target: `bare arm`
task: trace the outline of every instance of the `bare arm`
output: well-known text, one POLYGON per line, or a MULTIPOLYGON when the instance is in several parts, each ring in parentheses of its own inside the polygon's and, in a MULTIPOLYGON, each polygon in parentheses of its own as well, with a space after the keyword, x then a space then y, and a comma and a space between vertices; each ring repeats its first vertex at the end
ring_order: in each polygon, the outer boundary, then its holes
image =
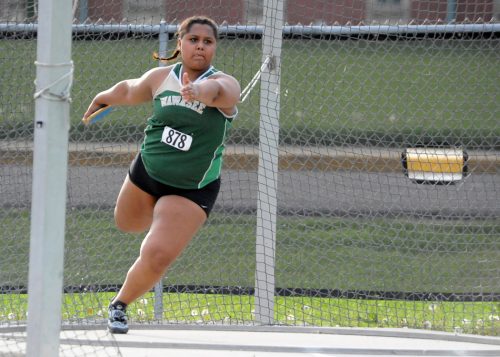
POLYGON ((162 77, 161 73, 165 71, 165 68, 155 68, 143 74, 140 78, 123 80, 119 82, 110 88, 97 94, 93 99, 83 117, 85 119, 102 106, 137 105, 152 100, 153 96, 153 88, 157 87, 162 77))
POLYGON ((232 113, 240 98, 240 86, 236 79, 229 75, 223 74, 209 78, 199 83, 194 83, 190 81, 187 73, 184 73, 182 78, 183 86, 180 93, 186 101, 190 101, 197 100, 207 105, 207 106, 216 107, 229 113, 232 113))

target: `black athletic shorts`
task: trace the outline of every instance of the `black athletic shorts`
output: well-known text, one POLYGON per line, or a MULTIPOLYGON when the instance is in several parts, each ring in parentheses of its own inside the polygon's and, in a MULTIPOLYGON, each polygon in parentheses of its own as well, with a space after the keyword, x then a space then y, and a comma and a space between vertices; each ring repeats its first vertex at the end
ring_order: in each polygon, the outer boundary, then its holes
POLYGON ((184 189, 178 188, 161 183, 155 180, 149 176, 143 164, 140 152, 139 152, 130 166, 129 171, 129 178, 134 184, 142 190, 157 198, 169 195, 176 195, 187 198, 200 206, 205 212, 208 217, 214 205, 220 189, 220 178, 212 182, 200 189, 184 189))

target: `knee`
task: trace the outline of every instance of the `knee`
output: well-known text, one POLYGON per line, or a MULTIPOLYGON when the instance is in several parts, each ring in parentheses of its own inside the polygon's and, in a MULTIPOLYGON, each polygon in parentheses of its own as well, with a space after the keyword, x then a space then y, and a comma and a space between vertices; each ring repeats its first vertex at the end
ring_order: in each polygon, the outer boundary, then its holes
POLYGON ((137 228, 132 224, 131 220, 124 219, 117 210, 115 207, 114 216, 115 224, 118 229, 123 232, 128 233, 134 233, 134 228, 137 228))
POLYGON ((143 230, 139 227, 133 224, 130 220, 126 220, 120 219, 121 218, 115 216, 115 224, 118 229, 122 232, 127 233, 141 233, 143 230))
POLYGON ((175 253, 166 247, 143 247, 141 250, 141 260, 149 266, 151 270, 162 273, 172 264, 175 259, 175 253))
POLYGON ((114 214, 114 218, 116 227, 121 231, 127 233, 141 233, 148 229, 148 225, 142 220, 135 218, 129 217, 125 217, 115 206, 114 214))

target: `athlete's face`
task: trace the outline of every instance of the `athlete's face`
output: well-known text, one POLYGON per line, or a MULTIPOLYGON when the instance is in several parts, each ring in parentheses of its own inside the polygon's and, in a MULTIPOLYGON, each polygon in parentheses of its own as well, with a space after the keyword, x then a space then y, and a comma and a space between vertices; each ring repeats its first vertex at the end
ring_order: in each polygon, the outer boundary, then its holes
POLYGON ((180 44, 181 54, 184 66, 196 71, 202 71, 208 69, 215 54, 216 46, 216 40, 213 29, 208 25, 195 23, 191 26, 190 31, 185 34, 180 40, 179 38, 180 44))

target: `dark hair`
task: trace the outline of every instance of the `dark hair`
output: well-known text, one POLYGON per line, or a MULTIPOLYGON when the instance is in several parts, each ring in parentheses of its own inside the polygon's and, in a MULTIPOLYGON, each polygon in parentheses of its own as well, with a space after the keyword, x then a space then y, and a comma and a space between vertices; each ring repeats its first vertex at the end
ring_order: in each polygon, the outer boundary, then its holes
MULTIPOLYGON (((211 27, 214 33, 214 36, 217 40, 218 36, 218 27, 215 21, 208 17, 204 16, 191 16, 193 17, 186 18, 179 26, 178 30, 175 35, 177 39, 181 39, 184 35, 190 31, 192 26, 195 24, 207 25, 211 27)), ((157 53, 153 53, 153 58, 156 60, 165 61, 169 61, 177 58, 180 53, 180 48, 177 46, 172 55, 166 58, 160 57, 157 53)))

